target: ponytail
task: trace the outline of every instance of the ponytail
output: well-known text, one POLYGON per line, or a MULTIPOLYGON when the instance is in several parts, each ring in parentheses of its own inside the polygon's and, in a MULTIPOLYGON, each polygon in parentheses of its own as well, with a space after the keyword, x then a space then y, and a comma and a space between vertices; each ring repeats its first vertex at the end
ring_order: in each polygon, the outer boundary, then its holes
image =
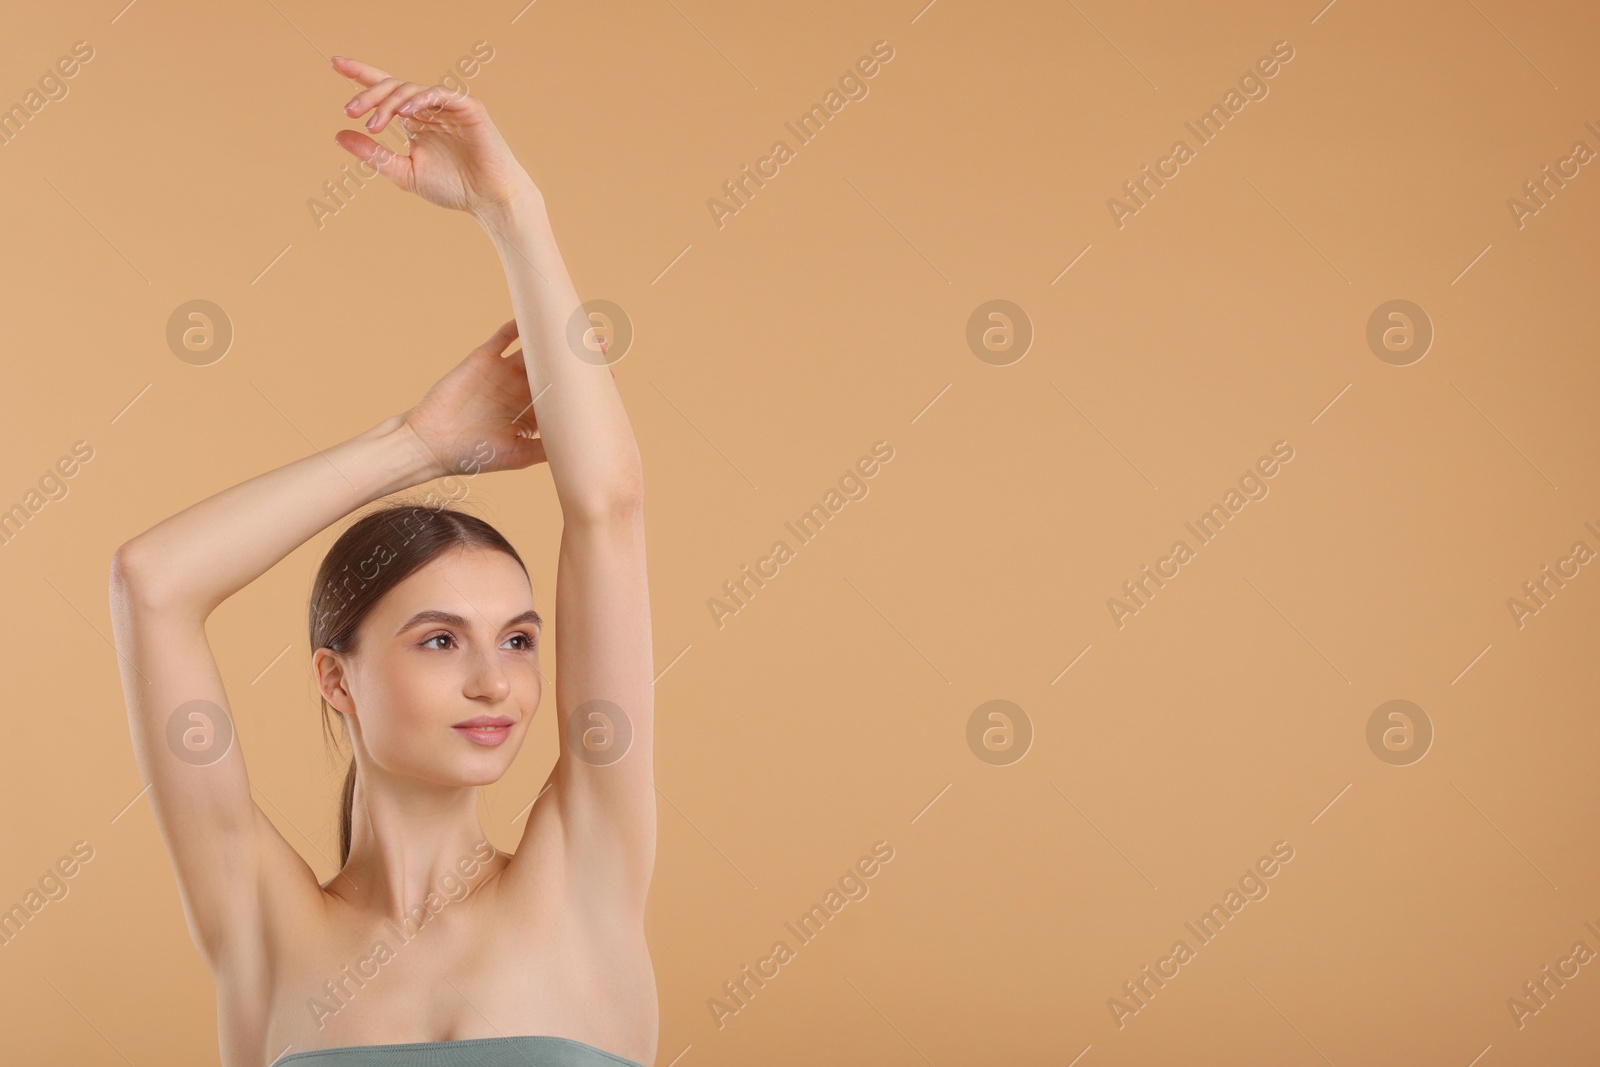
POLYGON ((357 773, 356 762, 352 755, 343 786, 339 822, 340 867, 344 866, 348 859, 351 846, 353 799, 357 773))

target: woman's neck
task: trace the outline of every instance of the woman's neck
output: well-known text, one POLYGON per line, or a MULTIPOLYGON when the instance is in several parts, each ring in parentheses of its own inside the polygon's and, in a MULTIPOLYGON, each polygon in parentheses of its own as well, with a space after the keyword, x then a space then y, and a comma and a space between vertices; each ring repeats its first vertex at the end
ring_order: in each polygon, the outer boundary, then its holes
POLYGON ((506 858, 488 842, 477 813, 477 787, 434 787, 411 780, 366 782, 364 770, 357 778, 351 813, 351 845, 348 860, 328 890, 354 906, 369 909, 395 921, 418 917, 420 908, 433 915, 447 903, 466 897, 489 874, 503 866, 506 858))

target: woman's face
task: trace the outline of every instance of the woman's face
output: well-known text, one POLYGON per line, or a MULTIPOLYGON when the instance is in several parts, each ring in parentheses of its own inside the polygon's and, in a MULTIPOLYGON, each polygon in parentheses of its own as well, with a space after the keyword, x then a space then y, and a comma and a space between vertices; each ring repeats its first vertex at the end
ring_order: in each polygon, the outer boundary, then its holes
POLYGON ((516 756, 540 701, 542 686, 538 657, 539 625, 528 580, 518 563, 500 550, 465 546, 441 554, 389 590, 360 624, 355 654, 345 657, 344 684, 350 698, 340 710, 354 709, 352 728, 371 761, 388 773, 450 786, 483 785, 499 780, 516 756))

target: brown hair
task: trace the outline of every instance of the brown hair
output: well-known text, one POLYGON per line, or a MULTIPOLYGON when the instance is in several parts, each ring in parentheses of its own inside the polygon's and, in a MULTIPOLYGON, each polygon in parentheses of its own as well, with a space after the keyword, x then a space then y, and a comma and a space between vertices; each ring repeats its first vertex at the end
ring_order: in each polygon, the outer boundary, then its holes
MULTIPOLYGON (((309 634, 311 651, 323 648, 342 654, 354 653, 359 625, 388 591, 413 572, 451 548, 480 547, 506 552, 527 573, 526 565, 508 541, 493 527, 478 517, 449 509, 403 503, 387 505, 363 516, 342 533, 326 554, 315 578, 309 604, 309 634)), ((353 748, 343 787, 339 823, 340 866, 348 860, 351 843, 353 797, 357 772, 353 748)), ((326 739, 333 741, 330 705, 321 697, 322 720, 326 739)), ((345 739, 349 740, 348 723, 340 716, 345 739)))

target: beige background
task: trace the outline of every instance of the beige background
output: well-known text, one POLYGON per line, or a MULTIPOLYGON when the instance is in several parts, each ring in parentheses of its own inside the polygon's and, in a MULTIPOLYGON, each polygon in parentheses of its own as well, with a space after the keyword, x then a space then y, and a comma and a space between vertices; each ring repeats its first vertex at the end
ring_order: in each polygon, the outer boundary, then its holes
MULTIPOLYGON (((646 463, 656 657, 660 849, 649 922, 661 996, 661 1067, 748 1064, 1582 1064, 1600 1042, 1600 964, 1588 965, 1519 1030, 1505 1002, 1582 940, 1600 952, 1596 698, 1600 568, 1588 566, 1519 630, 1505 602, 1600 523, 1593 321, 1600 177, 1591 163, 1519 230, 1506 202, 1581 139, 1600 150, 1599 12, 1583 3, 1003 4, 726 3, 381 5, 108 3, 9 10, 0 43, 0 104, 18 100, 79 39, 96 55, 0 154, 6 349, 0 505, 16 503, 78 439, 95 455, 0 554, 7 718, 0 758, 0 903, 9 908, 79 839, 95 857, 0 955, 0 1019, 8 1063, 215 1063, 214 1005, 131 754, 106 608, 107 562, 119 542, 206 495, 352 435, 406 406, 511 312, 494 251, 475 224, 374 182, 318 230, 307 204, 350 158, 331 140, 353 88, 326 63, 339 52, 430 82, 482 39, 495 53, 470 82, 544 192, 579 293, 623 305, 638 333, 617 374, 646 463), (1269 488, 1120 631, 1105 604, 1279 439, 1296 449, 1269 488), (720 1030, 706 1005, 879 839, 896 850, 870 888, 720 1030), (705 605, 879 439, 896 455, 828 528, 719 631, 705 605), (1295 59, 1121 231, 1105 205, 1281 39, 1295 59), (1121 1030, 1106 1005, 1280 839, 1295 860, 1121 1030), (1391 367, 1366 347, 1368 315, 1397 297, 1426 309, 1437 335, 1421 362, 1391 367), (1395 697, 1420 704, 1437 733, 1420 763, 1390 767, 1366 746, 1367 717, 1395 697), (167 317, 192 298, 221 305, 237 337, 213 366, 181 363, 164 341, 167 317), (973 308, 998 297, 1023 307, 1037 335, 1019 363, 989 366, 964 341, 973 308), (1017 702, 1036 732, 1021 762, 992 767, 966 747, 967 718, 991 698, 1017 702), (880 39, 896 54, 809 146, 784 130, 880 39), (705 201, 782 137, 797 157, 719 231, 705 201)), ((307 664, 304 598, 332 528, 217 610, 210 627, 259 799, 321 876, 331 874, 338 765, 325 756, 307 664)), ((474 479, 468 503, 525 551, 542 608, 550 603, 560 520, 546 469, 474 479)), ((556 750, 549 722, 485 803, 492 839, 508 848, 556 750)))

